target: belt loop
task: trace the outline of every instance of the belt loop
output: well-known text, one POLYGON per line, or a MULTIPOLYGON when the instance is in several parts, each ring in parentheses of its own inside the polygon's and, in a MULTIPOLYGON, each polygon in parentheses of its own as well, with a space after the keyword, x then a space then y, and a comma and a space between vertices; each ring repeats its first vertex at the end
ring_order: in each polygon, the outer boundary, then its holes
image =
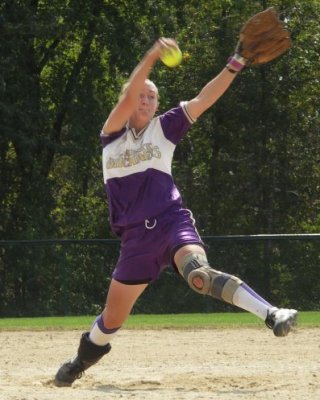
POLYGON ((145 225, 146 229, 150 229, 148 230, 154 229, 157 223, 157 221, 158 220, 154 219, 153 225, 150 225, 150 222, 147 218, 145 221, 145 225))

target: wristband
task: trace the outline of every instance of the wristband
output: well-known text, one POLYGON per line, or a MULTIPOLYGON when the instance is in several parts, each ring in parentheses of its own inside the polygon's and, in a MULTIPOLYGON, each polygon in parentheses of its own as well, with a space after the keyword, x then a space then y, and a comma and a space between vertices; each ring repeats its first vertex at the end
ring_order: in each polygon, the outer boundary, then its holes
POLYGON ((232 73, 237 73, 241 71, 246 65, 246 62, 247 60, 236 53, 234 56, 228 58, 226 68, 232 73))

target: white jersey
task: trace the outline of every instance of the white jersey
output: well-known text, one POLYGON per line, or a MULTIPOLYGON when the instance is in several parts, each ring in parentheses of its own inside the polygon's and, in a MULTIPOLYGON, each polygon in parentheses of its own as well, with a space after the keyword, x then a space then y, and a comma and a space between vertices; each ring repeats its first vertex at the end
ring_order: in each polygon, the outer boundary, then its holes
POLYGON ((180 106, 152 119, 147 127, 138 134, 132 129, 127 126, 118 132, 107 135, 100 134, 104 153, 102 157, 104 182, 108 197, 110 220, 113 231, 118 234, 126 227, 146 220, 160 214, 173 205, 177 204, 181 206, 182 202, 180 194, 174 183, 171 172, 173 154, 176 146, 194 122, 188 113, 183 102, 180 106))

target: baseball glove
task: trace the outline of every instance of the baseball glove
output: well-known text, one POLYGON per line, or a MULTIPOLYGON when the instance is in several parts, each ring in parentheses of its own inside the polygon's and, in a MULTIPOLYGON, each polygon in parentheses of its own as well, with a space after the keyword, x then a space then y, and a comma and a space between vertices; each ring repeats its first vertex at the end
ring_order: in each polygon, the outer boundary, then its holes
POLYGON ((245 23, 240 32, 240 38, 236 47, 235 53, 238 54, 246 60, 246 66, 264 64, 278 57, 291 47, 291 41, 289 32, 285 27, 284 22, 280 21, 275 9, 271 7, 253 16, 245 23))

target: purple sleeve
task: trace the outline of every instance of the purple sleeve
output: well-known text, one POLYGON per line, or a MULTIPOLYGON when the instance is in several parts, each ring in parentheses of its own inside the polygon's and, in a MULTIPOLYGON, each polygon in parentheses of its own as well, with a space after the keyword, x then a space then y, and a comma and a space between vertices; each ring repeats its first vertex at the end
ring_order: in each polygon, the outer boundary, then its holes
POLYGON ((166 138, 174 144, 176 145, 183 137, 186 133, 194 121, 188 116, 187 111, 184 106, 181 105, 177 107, 170 110, 163 114, 159 117, 162 129, 166 138))
POLYGON ((103 148, 112 142, 116 139, 120 137, 126 130, 126 128, 124 127, 118 132, 113 133, 110 135, 106 135, 100 134, 100 138, 102 147, 103 148))

